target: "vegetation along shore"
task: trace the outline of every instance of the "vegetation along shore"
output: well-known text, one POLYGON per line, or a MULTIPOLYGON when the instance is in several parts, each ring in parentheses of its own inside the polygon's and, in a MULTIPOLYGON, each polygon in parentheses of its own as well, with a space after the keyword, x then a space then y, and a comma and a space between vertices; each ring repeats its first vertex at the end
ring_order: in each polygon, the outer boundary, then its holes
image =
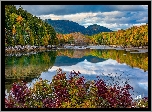
MULTIPOLYGON (((134 90, 132 86, 126 83, 122 86, 116 85, 109 85, 104 80, 97 76, 97 80, 86 80, 82 75, 80 77, 81 71, 75 72, 74 70, 70 72, 69 77, 67 77, 65 72, 62 72, 62 68, 58 69, 56 75, 54 75, 51 82, 45 79, 39 78, 41 74, 55 66, 55 62, 58 61, 61 65, 64 61, 63 67, 68 65, 73 66, 80 64, 81 58, 85 57, 81 63, 87 63, 90 68, 93 68, 93 73, 99 73, 102 67, 94 68, 92 66, 99 62, 104 65, 105 60, 111 59, 107 64, 106 68, 107 72, 113 72, 111 66, 112 59, 115 60, 119 66, 122 72, 128 69, 131 71, 136 66, 140 72, 138 73, 147 73, 148 69, 148 23, 140 26, 131 26, 130 28, 114 31, 96 24, 88 26, 88 28, 85 28, 73 22, 62 20, 64 21, 43 20, 33 15, 21 7, 21 6, 17 9, 15 5, 5 5, 5 66, 6 64, 5 73, 5 87, 8 92, 5 97, 5 108, 148 108, 148 97, 144 97, 136 100, 132 98, 130 91, 134 90), (38 79, 31 88, 26 84, 36 79, 38 79), (72 60, 75 59, 75 64, 68 63, 72 60), (92 61, 85 61, 87 56, 92 61), (128 65, 126 65, 121 68, 123 62, 128 65), (80 30, 76 27, 82 28, 80 30), (139 70, 143 69, 143 71, 139 70), (50 52, 43 52, 48 51, 50 52)), ((137 72, 131 72, 136 74, 131 76, 132 80, 139 79, 137 72)), ((146 81, 141 83, 146 85, 148 81, 145 79, 146 81)), ((99 74, 103 75, 102 70, 99 74)), ((92 74, 90 72, 89 78, 92 74)), ((111 76, 109 73, 107 77, 111 76)), ((144 89, 149 87, 145 86, 144 89)), ((53 74, 49 74, 50 77, 53 74)))

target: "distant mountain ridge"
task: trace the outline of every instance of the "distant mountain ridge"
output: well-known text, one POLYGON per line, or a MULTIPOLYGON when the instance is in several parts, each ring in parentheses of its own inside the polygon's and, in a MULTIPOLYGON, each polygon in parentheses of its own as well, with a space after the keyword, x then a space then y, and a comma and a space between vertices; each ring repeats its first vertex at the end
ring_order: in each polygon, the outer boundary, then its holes
POLYGON ((82 26, 75 22, 67 20, 56 20, 46 19, 45 21, 51 25, 55 30, 57 33, 67 34, 75 32, 79 32, 85 35, 92 35, 102 32, 111 32, 113 31, 105 27, 95 24, 91 25, 86 28, 83 26, 82 26))
POLYGON ((55 61, 54 66, 70 66, 75 65, 80 62, 84 61, 85 59, 89 62, 94 63, 102 62, 108 59, 100 58, 94 56, 88 55, 90 56, 84 56, 80 58, 71 58, 67 56, 57 56, 55 61))
POLYGON ((105 27, 95 24, 91 25, 86 28, 85 34, 92 35, 97 34, 101 32, 111 32, 113 31, 105 27))

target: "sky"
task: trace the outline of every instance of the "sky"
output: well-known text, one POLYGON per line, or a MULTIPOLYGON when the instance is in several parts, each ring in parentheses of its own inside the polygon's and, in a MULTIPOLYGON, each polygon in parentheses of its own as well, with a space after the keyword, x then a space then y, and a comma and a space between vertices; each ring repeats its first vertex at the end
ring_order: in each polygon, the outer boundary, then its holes
MULTIPOLYGON (((44 20, 44 19, 61 20, 68 20, 76 22, 80 25, 87 27, 88 25, 97 24, 108 28, 114 31, 116 31, 120 29, 126 29, 135 25, 138 26, 145 24, 148 22, 148 5, 21 5, 23 8, 32 14, 37 16, 44 20)), ((16 5, 17 7, 18 9, 18 5, 16 5)))

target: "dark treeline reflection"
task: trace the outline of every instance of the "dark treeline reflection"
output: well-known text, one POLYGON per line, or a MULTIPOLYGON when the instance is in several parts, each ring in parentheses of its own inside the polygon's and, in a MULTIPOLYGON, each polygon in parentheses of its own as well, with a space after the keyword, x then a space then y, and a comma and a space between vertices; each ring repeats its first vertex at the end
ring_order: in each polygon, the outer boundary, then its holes
POLYGON ((13 56, 6 56, 5 59, 5 88, 9 89, 11 86, 13 82, 20 80, 24 80, 28 82, 30 82, 34 79, 39 77, 41 73, 47 70, 53 66, 56 58, 57 52, 55 51, 50 51, 48 52, 43 52, 35 54, 27 55, 23 55, 19 57, 13 56))
POLYGON ((144 70, 144 71, 148 71, 148 53, 130 53, 130 51, 121 50, 107 49, 95 49, 79 50, 74 50, 70 49, 70 50, 63 49, 58 51, 58 56, 64 55, 72 58, 83 58, 81 57, 90 55, 95 56, 99 58, 110 59, 108 58, 116 60, 119 63, 125 63, 130 66, 133 67, 137 67, 144 70))

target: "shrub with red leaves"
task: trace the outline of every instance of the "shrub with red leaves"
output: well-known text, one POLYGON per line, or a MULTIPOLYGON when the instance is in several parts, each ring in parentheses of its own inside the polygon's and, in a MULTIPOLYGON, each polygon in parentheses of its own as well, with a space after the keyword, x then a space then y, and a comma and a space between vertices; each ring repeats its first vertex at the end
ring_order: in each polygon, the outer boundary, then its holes
POLYGON ((28 88, 25 82, 22 81, 17 83, 14 83, 10 92, 8 98, 5 98, 5 108, 148 108, 148 98, 144 98, 139 100, 134 101, 129 92, 130 89, 134 90, 133 89, 129 84, 125 84, 124 87, 116 86, 117 85, 111 86, 106 85, 105 81, 104 81, 98 77, 98 80, 85 82, 85 78, 83 76, 79 76, 80 72, 78 70, 78 73, 73 70, 70 74, 68 80, 66 77, 66 73, 62 73, 62 69, 58 69, 57 73, 58 74, 53 77, 51 84, 47 83, 50 81, 40 79, 40 81, 36 82, 32 88, 28 88))

